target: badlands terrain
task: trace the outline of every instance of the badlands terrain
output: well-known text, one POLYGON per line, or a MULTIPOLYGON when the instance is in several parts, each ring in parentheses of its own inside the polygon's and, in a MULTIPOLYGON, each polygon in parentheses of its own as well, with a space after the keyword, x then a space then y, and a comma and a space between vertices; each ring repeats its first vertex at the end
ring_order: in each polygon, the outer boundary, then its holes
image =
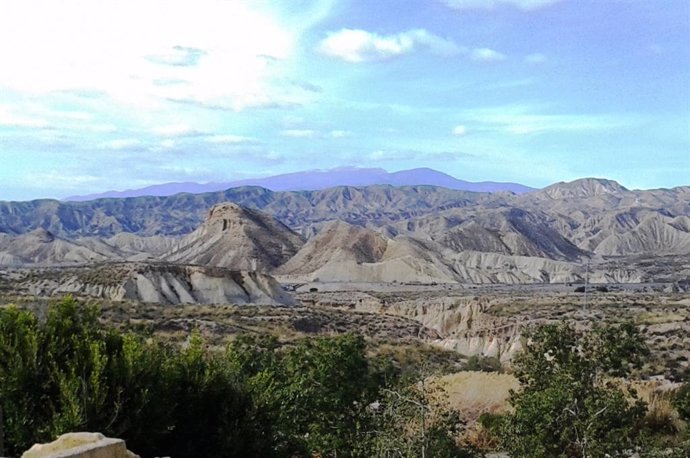
POLYGON ((314 191, 272 191, 258 187, 239 187, 220 192, 153 197, 111 198, 74 202, 43 200, 27 202, 0 202, 0 290, 5 302, 18 302, 33 307, 66 294, 101 301, 108 319, 126 326, 140 326, 175 339, 197 326, 219 345, 241 332, 270 332, 289 338, 304 334, 358 332, 379 343, 379 348, 415 348, 443 365, 458 369, 471 354, 495 359, 506 365, 521 347, 520 334, 524 326, 566 318, 586 328, 595 322, 632 320, 642 328, 654 356, 643 372, 677 380, 688 374, 690 308, 690 187, 633 192, 610 180, 590 178, 518 194, 510 192, 472 192, 433 186, 343 186, 314 191))
POLYGON ((684 281, 690 274, 684 260, 690 252, 690 187, 633 192, 610 180, 584 179, 518 195, 509 192, 479 193, 428 186, 395 187, 386 185, 332 188, 316 191, 272 191, 256 187, 242 187, 214 193, 69 202, 42 200, 27 202, 0 202, 0 266, 39 266, 76 265, 110 261, 150 261, 223 267, 238 270, 258 270, 288 281, 369 282, 422 282, 488 284, 562 283, 584 282, 586 276, 594 283, 639 283, 684 281))

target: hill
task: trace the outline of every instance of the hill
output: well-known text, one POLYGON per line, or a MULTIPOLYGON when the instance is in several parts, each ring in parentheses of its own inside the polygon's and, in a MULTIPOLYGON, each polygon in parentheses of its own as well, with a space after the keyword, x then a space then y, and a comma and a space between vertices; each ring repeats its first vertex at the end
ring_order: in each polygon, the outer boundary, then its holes
POLYGON ((690 187, 653 190, 629 190, 610 180, 592 178, 554 184, 540 191, 519 195, 508 193, 476 193, 431 186, 404 186, 336 187, 318 191, 275 192, 263 188, 245 187, 215 193, 74 202, 39 201, 0 204, 0 265, 85 263, 104 260, 152 260, 272 272, 296 281, 310 280, 386 282, 401 281, 490 283, 583 282, 586 262, 592 264, 591 277, 598 281, 636 282, 686 278, 690 272, 672 258, 690 255, 690 187), (672 274, 669 266, 682 266, 672 274))
POLYGON ((294 255, 303 243, 300 237, 286 226, 270 216, 258 211, 245 208, 233 203, 225 203, 213 207, 209 213, 208 219, 196 230, 183 238, 171 252, 163 256, 163 260, 176 263, 193 264, 221 267, 228 267, 239 270, 270 270, 284 263, 294 255))

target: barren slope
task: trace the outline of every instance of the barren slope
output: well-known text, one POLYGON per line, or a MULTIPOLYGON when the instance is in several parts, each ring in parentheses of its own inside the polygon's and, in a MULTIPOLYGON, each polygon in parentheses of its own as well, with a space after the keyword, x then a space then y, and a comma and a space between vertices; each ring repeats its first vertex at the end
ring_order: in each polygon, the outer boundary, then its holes
POLYGON ((456 281, 453 275, 438 259, 434 250, 420 245, 417 241, 401 238, 389 239, 377 232, 339 221, 330 224, 309 240, 295 256, 275 271, 276 275, 282 275, 284 279, 307 281, 315 280, 341 282, 391 282, 395 281, 450 282, 456 281))
POLYGON ((303 243, 300 237, 286 226, 275 219, 258 211, 247 209, 231 202, 215 206, 210 212, 207 220, 197 230, 180 240, 176 248, 163 257, 164 260, 177 263, 224 267, 240 270, 272 270, 285 262, 295 254, 303 243))
POLYGON ((67 294, 117 301, 131 301, 172 305, 185 304, 235 304, 294 305, 295 301, 271 276, 257 272, 235 271, 222 268, 136 263, 116 263, 84 267, 60 268, 32 270, 17 274, 13 287, 16 292, 42 297, 59 296, 67 294))
POLYGON ((58 238, 48 231, 43 229, 37 229, 31 232, 14 237, 4 234, 0 239, 0 264, 12 265, 21 264, 56 264, 96 262, 106 260, 107 256, 68 240, 58 238))

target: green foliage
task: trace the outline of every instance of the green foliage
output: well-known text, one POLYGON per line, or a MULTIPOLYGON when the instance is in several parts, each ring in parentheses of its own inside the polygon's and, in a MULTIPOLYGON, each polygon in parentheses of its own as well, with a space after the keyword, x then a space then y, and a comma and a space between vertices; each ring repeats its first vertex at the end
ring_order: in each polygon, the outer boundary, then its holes
POLYGON ((43 399, 35 395, 42 383, 38 374, 38 324, 34 315, 13 307, 0 309, 0 408, 3 412, 4 422, 4 440, 7 454, 17 454, 18 450, 14 444, 22 444, 33 443, 34 432, 39 429, 39 421, 34 412, 45 413, 43 399))
POLYGON ((504 421, 505 415, 497 414, 496 413, 484 412, 479 416, 478 421, 482 428, 495 436, 499 436, 504 421))
POLYGON ((628 398, 635 393, 626 393, 611 382, 611 376, 624 376, 632 369, 641 365, 641 358, 647 351, 636 328, 628 324, 612 327, 596 327, 587 333, 578 332, 566 322, 555 325, 545 325, 526 332, 526 349, 514 362, 515 373, 522 385, 521 391, 511 393, 510 403, 514 408, 514 413, 507 415, 502 423, 501 433, 504 445, 513 457, 590 457, 617 456, 633 446, 638 423, 643 417, 647 407, 641 402, 629 403, 628 398))
MULTIPOLYGON (((389 415, 385 421, 370 408, 396 390, 413 390, 408 383, 400 384, 399 373, 385 362, 368 356, 364 338, 351 334, 302 340, 283 347, 272 337, 240 336, 224 352, 211 350, 196 331, 182 347, 167 345, 149 337, 123 332, 101 324, 97 307, 85 306, 68 297, 50 306, 44 322, 29 312, 13 307, 0 308, 0 404, 3 414, 5 453, 15 457, 35 443, 53 440, 58 435, 69 431, 90 430, 125 439, 129 448, 142 456, 293 457, 388 457, 376 447, 384 440, 397 450, 409 445, 409 456, 417 456, 421 443, 416 428, 419 412, 404 404, 387 404, 389 415)), ((423 443, 431 456, 465 456, 455 443, 454 435, 461 422, 452 412, 441 412, 427 421, 423 443)))
POLYGON ((240 337, 229 346, 227 357, 232 366, 237 368, 256 403, 255 418, 265 431, 270 431, 278 456, 311 456, 317 454, 324 456, 372 456, 367 452, 362 452, 370 422, 366 407, 377 399, 389 373, 375 361, 367 357, 365 340, 360 336, 347 334, 342 336, 305 339, 279 352, 276 340, 268 338, 240 337))
POLYGON ((653 447, 639 452, 639 458, 686 458, 690 456, 690 439, 684 442, 670 446, 653 447))
POLYGON ((676 392, 674 398, 674 405, 682 419, 686 421, 686 422, 690 422, 690 382, 685 382, 676 392))
POLYGON ((362 456, 414 458, 419 456, 469 458, 475 456, 473 452, 458 446, 457 437, 463 425, 457 412, 447 408, 443 391, 439 385, 430 385, 422 380, 416 384, 402 386, 394 390, 384 390, 381 400, 369 406, 368 410, 372 417, 372 426, 376 434, 370 436, 367 447, 371 454, 362 456))
POLYGON ((378 384, 377 375, 369 370, 365 342, 361 336, 349 334, 339 337, 304 340, 284 354, 276 394, 282 404, 279 411, 281 424, 285 426, 287 437, 303 437, 307 451, 317 451, 321 452, 345 450, 352 447, 361 429, 360 421, 364 407, 376 399, 378 384))
POLYGON ((474 355, 469 357, 462 367, 462 370, 469 371, 494 372, 502 372, 502 365, 499 359, 495 357, 489 357, 474 355))
POLYGON ((3 410, 6 453, 17 456, 36 442, 46 442, 65 432, 84 430, 100 431, 107 435, 126 438, 129 446, 146 456, 164 454, 186 457, 196 456, 197 450, 205 455, 246 456, 247 449, 242 449, 252 438, 242 426, 249 400, 236 387, 223 364, 208 356, 198 337, 193 338, 188 348, 181 352, 131 334, 122 334, 99 323, 97 308, 79 305, 71 296, 51 306, 44 323, 39 323, 31 313, 11 307, 0 310, 0 404, 3 410))

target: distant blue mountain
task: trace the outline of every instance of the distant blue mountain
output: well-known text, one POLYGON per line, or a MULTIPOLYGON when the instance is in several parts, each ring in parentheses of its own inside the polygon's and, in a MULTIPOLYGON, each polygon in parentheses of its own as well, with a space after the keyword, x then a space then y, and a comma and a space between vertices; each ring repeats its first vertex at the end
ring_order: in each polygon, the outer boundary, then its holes
POLYGON ((110 191, 98 194, 71 196, 63 199, 69 201, 83 201, 101 198, 118 198, 148 196, 168 196, 183 192, 195 194, 199 193, 220 191, 235 187, 246 186, 259 186, 275 191, 319 190, 337 186, 354 186, 387 185, 399 186, 430 185, 452 189, 479 192, 512 192, 518 194, 534 191, 534 188, 515 183, 493 182, 471 182, 457 179, 447 174, 428 168, 418 168, 390 173, 381 168, 361 168, 345 167, 326 170, 315 170, 291 173, 262 178, 250 179, 221 183, 209 183, 203 184, 191 182, 167 183, 122 191, 110 191))

